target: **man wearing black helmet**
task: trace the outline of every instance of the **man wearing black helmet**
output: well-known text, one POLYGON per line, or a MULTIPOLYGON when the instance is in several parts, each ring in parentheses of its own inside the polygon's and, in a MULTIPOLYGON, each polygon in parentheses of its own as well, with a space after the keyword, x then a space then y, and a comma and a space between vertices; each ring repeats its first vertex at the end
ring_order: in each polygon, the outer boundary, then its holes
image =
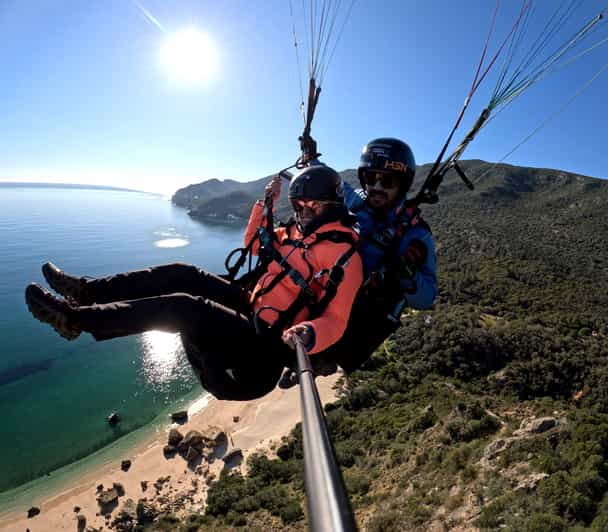
POLYGON ((407 194, 415 177, 416 165, 412 150, 405 142, 392 138, 379 138, 371 141, 363 148, 358 169, 358 176, 362 189, 355 190, 345 182, 345 204, 356 215, 360 230, 360 251, 363 261, 365 282, 352 313, 348 329, 340 344, 333 349, 338 353, 339 364, 347 371, 355 369, 398 327, 401 311, 406 306, 417 309, 431 308, 437 292, 436 263, 434 243, 429 226, 423 221, 417 208, 406 206, 407 194))
MULTIPOLYGON (((274 388, 287 359, 291 359, 294 336, 299 336, 310 355, 325 350, 339 340, 346 327, 350 309, 363 279, 361 259, 356 252, 357 234, 352 227, 354 221, 344 205, 343 184, 338 173, 326 166, 310 166, 297 175, 290 182, 289 195, 297 223, 275 229, 267 224, 265 201, 254 204, 245 236, 246 247, 260 258, 260 268, 252 272, 247 287, 231 282, 188 264, 173 264, 96 279, 71 276, 49 263, 43 265, 43 274, 51 287, 66 299, 60 299, 33 282, 26 288, 26 303, 33 316, 50 325, 63 337, 72 340, 87 331, 98 341, 154 330, 180 333, 189 360, 207 391, 222 399, 246 400, 262 396, 274 388)), ((278 196, 281 187, 276 178, 267 191, 278 196)))

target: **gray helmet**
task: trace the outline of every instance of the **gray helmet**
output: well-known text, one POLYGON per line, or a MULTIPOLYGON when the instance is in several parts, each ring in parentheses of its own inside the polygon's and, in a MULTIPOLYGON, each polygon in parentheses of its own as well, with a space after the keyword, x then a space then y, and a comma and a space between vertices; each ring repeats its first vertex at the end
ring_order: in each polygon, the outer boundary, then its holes
POLYGON ((307 167, 291 179, 288 192, 288 197, 290 201, 297 200, 307 200, 328 201, 344 203, 344 186, 340 174, 333 169, 327 166, 319 164, 307 167))

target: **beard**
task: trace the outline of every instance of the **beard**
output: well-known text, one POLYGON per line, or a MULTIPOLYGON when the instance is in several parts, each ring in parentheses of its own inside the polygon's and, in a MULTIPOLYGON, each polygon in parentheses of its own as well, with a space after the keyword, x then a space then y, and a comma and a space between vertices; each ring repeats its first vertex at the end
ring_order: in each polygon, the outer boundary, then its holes
POLYGON ((384 200, 388 200, 388 196, 385 192, 379 191, 375 191, 375 190, 368 193, 368 197, 373 198, 383 199, 384 200))
POLYGON ((382 208, 387 206, 389 200, 388 196, 385 192, 381 191, 371 191, 368 195, 368 201, 372 207, 377 207, 382 208))
POLYGON ((308 224, 309 226, 314 219, 314 216, 309 212, 305 212, 308 208, 304 208, 304 211, 296 212, 294 216, 297 226, 300 232, 304 234, 306 231, 308 224))

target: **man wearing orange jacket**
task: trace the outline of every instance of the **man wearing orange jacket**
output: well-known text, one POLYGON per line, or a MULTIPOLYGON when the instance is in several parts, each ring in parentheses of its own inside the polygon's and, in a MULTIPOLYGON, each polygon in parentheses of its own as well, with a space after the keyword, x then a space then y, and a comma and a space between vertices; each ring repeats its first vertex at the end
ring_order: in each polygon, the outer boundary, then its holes
MULTIPOLYGON (((245 236, 246 246, 260 257, 260 266, 253 276, 255 283, 251 290, 188 264, 169 264, 97 279, 71 276, 48 263, 43 266, 43 273, 50 286, 66 299, 61 299, 33 282, 26 288, 26 303, 33 316, 50 325, 63 337, 72 340, 87 331, 98 341, 155 330, 180 333, 187 354, 205 389, 222 399, 246 400, 262 396, 273 389, 287 360, 291 358, 295 335, 300 337, 310 355, 324 350, 339 340, 345 329, 354 300, 363 278, 361 258, 356 251, 358 236, 352 227, 354 220, 344 205, 343 185, 339 174, 328 166, 309 166, 293 178, 289 187, 289 196, 294 212, 295 222, 284 227, 264 227, 264 202, 254 204, 245 236)), ((276 177, 266 188, 277 199, 280 192, 280 178, 276 177)))

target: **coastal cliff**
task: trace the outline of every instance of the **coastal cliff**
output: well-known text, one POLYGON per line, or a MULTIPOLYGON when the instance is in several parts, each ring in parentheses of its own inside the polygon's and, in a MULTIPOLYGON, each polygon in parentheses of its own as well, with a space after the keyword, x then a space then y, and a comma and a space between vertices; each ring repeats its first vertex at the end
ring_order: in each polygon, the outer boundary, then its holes
MULTIPOLYGON (((268 176, 254 181, 243 183, 232 180, 226 180, 222 181, 214 179, 179 189, 172 197, 173 204, 187 209, 189 214, 192 218, 204 221, 246 223, 253 203, 264 196, 264 188, 273 176, 268 176)), ((275 207, 278 218, 285 220, 290 216, 290 209, 287 198, 288 181, 283 181, 283 192, 279 201, 275 207)), ((355 170, 347 170, 341 173, 344 179, 354 185, 358 185, 355 170)))

